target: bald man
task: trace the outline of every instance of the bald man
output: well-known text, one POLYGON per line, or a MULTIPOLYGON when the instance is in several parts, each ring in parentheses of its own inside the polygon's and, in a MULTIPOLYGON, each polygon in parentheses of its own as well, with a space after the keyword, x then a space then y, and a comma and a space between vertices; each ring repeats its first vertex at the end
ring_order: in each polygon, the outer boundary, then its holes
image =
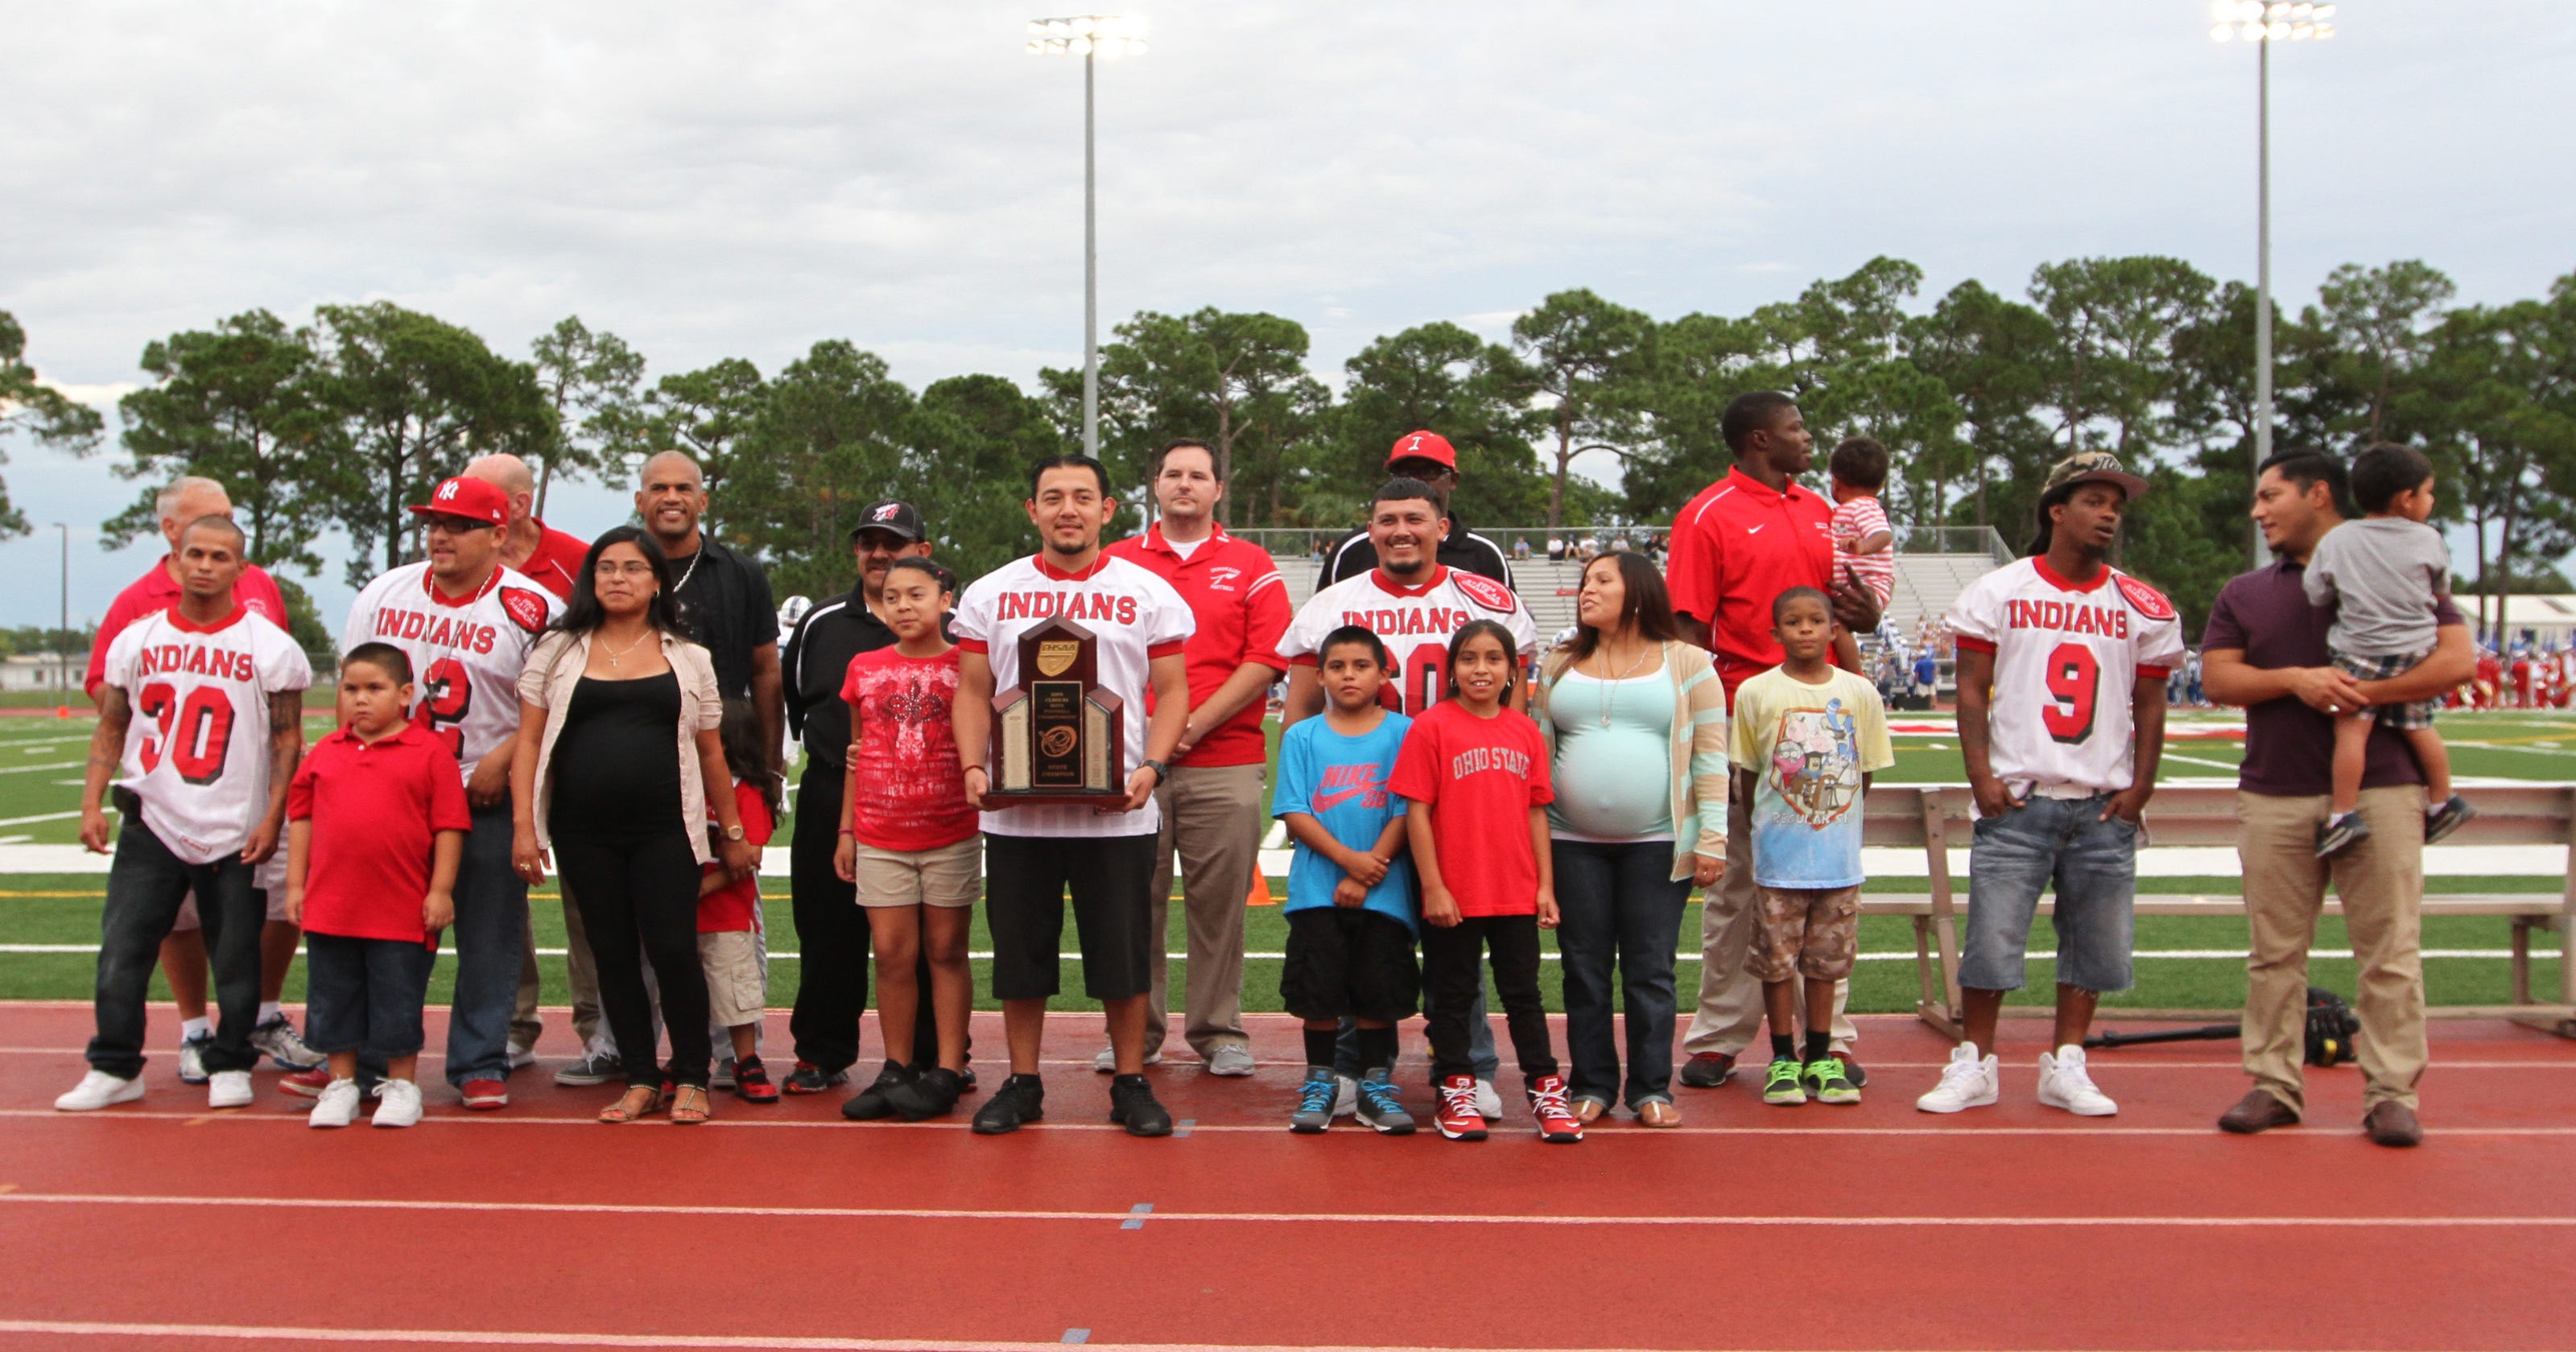
MULTIPOLYGON (((589 547, 580 537, 551 528, 534 515, 535 479, 529 467, 517 455, 496 452, 467 464, 462 475, 499 487, 508 500, 508 521, 499 538, 500 561, 568 603, 589 547)), ((568 894, 561 897, 567 936, 567 964, 575 1032, 584 1045, 581 1058, 557 1071, 557 1083, 579 1086, 603 1084, 620 1072, 615 1044, 602 1023, 596 973, 577 908, 568 894)), ((507 1050, 513 1069, 532 1065, 543 1025, 539 1011, 541 980, 536 950, 538 940, 531 923, 507 1050)))
POLYGON ((776 608, 766 575, 757 563, 705 535, 700 524, 710 502, 701 469, 691 456, 667 449, 645 461, 634 503, 643 525, 664 551, 675 577, 672 600, 692 638, 709 650, 723 698, 749 698, 755 707, 774 770, 783 770, 784 692, 776 608))
POLYGON ((466 467, 463 475, 498 486, 509 499, 509 521, 500 541, 501 564, 527 576, 566 602, 570 600, 576 575, 586 559, 589 546, 578 536, 551 528, 533 513, 536 485, 531 469, 516 455, 498 453, 477 458, 466 467))
MULTIPOLYGON (((179 536, 187 525, 209 515, 230 519, 233 509, 224 485, 210 478, 185 476, 164 487, 154 501, 157 524, 169 552, 115 598, 100 626, 90 652, 84 690, 95 705, 103 687, 106 655, 116 636, 137 619, 166 612, 182 595, 177 549, 179 536)), ((254 886, 266 893, 267 921, 262 933, 261 1005, 253 1045, 285 1069, 304 1072, 322 1064, 323 1058, 307 1049, 280 1006, 283 985, 299 942, 300 930, 285 918, 282 850, 255 874, 254 886)), ((202 1058, 214 1035, 207 1014, 209 959, 192 895, 183 905, 170 934, 161 942, 160 961, 181 1018, 180 1076, 185 1083, 206 1083, 202 1058)), ((255 564, 244 564, 234 586, 234 603, 285 630, 288 623, 286 606, 276 580, 255 564)))

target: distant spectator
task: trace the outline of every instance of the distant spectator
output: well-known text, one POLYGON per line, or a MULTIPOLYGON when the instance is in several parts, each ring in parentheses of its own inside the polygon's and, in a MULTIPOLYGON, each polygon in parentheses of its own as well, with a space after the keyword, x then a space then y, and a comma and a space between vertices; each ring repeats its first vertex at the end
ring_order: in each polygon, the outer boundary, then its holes
POLYGON ((1532 550, 1528 539, 1524 536, 1515 536, 1512 547, 1512 557, 1517 561, 1528 561, 1532 556, 1532 550))
POLYGON ((1563 536, 1551 533, 1547 541, 1548 558, 1553 562, 1562 562, 1567 557, 1567 545, 1563 536))

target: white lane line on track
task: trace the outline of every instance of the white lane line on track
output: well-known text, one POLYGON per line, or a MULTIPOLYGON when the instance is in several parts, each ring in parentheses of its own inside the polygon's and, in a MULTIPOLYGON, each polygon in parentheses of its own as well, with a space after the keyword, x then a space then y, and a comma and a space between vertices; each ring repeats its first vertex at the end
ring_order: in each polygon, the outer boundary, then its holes
MULTIPOLYGON (((961 1341, 763 1335, 617 1334, 581 1332, 367 1328, 0 1319, 0 1333, 61 1337, 154 1338, 249 1341, 263 1343, 315 1342, 350 1344, 739 1349, 787 1352, 1060 1352, 1064 1342, 961 1341)), ((1241 1344, 1117 1343, 1086 1340, 1084 1345, 1099 1352, 1311 1352, 1308 1345, 1241 1344)), ((1446 1348, 1348 1345, 1343 1352, 1466 1352, 1461 1348, 1446 1348)), ((1635 1349, 1531 1349, 1515 1352, 1631 1352, 1635 1349)))
MULTIPOLYGON (((1449 1213, 1267 1212, 1156 1212, 1156 1223, 1356 1224, 1502 1226, 1708 1228, 1901 1228, 1946 1227, 2119 1229, 2134 1228, 2237 1229, 2276 1228, 2334 1228, 2471 1229, 2576 1227, 2576 1216, 2527 1215, 2437 1216, 2162 1216, 1736 1215, 1480 1215, 1449 1213)), ((1015 1220, 1080 1223, 1127 1222, 1132 1211, 932 1208, 809 1207, 628 1203, 463 1201, 436 1199, 357 1199, 34 1193, 0 1192, 0 1205, 145 1206, 280 1210, 457 1212, 492 1214, 662 1215, 834 1220, 1015 1220)))
MULTIPOLYGON (((2069 1125, 2042 1127, 1982 1127, 1959 1125, 1904 1127, 1825 1126, 1614 1128, 1591 1133, 1592 1139, 1643 1140, 1680 1135, 1739 1137, 2064 1137, 2078 1139, 2109 1137, 2187 1137, 2220 1139, 2214 1126, 2141 1127, 2092 1125, 2070 1121, 2069 1125)), ((84 1114, 37 1108, 0 1109, 0 1120, 24 1119, 64 1123, 122 1121, 176 1122, 184 1125, 241 1124, 304 1127, 307 1121, 303 1112, 204 1109, 154 1110, 120 1106, 84 1114)), ((859 1125, 832 1119, 760 1119, 727 1115, 691 1127, 793 1130, 967 1132, 970 1123, 958 1119, 912 1123, 888 1120, 859 1125)), ((488 1129, 515 1126, 550 1127, 599 1125, 594 1116, 536 1116, 502 1113, 472 1113, 460 1111, 424 1116, 423 1125, 456 1125, 488 1129)), ((2444 1138, 2487 1137, 2536 1138, 2576 1137, 2576 1126, 2436 1127, 2431 1134, 2444 1138)), ((1210 1124, 1200 1120, 1191 1134, 1279 1135, 1285 1130, 1280 1123, 1210 1124)), ((1047 1120, 1020 1129, 1029 1132, 1125 1132, 1123 1127, 1108 1123, 1047 1120)), ((2283 1139, 2344 1141, 2358 1133, 2332 1127, 2288 1132, 2283 1139)), ((648 1120, 631 1126, 672 1126, 665 1120, 648 1120)), ((1522 1129, 1514 1122, 1504 1133, 1511 1136, 1522 1129)), ((271 1105, 291 1105, 281 1097, 271 1105)))

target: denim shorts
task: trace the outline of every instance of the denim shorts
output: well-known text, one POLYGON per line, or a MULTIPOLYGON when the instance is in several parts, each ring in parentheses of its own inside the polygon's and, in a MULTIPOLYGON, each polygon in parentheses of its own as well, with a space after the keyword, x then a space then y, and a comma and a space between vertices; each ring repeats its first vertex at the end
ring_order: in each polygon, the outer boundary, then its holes
POLYGON ((1987 990, 2014 990, 2023 987, 2026 946, 2040 895, 2053 887, 2057 982, 2100 993, 2123 991, 2131 985, 2134 930, 2135 858, 2140 828, 2121 818, 2102 818, 2108 795, 2066 799, 2033 796, 2003 816, 1980 818, 1975 824, 1970 860, 1970 897, 1959 979, 1963 986, 1987 990))

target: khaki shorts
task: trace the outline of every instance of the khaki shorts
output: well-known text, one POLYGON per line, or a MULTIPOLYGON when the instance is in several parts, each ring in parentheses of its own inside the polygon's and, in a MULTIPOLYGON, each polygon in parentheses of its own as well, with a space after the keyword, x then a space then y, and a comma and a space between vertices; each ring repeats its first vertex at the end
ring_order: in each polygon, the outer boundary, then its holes
POLYGON ((715 1025, 730 1028, 760 1022, 765 1004, 765 991, 755 934, 750 930, 700 933, 698 944, 709 997, 710 1019, 715 1025))
POLYGON ((1857 957, 1858 886, 1835 889, 1777 889, 1758 886, 1757 936, 1748 950, 1746 970, 1768 985, 1799 976, 1823 980, 1839 980, 1849 977, 1857 957))
POLYGON ((867 908, 924 905, 946 908, 972 907, 982 891, 980 834, 938 849, 908 852, 886 850, 855 841, 856 902, 867 908))

